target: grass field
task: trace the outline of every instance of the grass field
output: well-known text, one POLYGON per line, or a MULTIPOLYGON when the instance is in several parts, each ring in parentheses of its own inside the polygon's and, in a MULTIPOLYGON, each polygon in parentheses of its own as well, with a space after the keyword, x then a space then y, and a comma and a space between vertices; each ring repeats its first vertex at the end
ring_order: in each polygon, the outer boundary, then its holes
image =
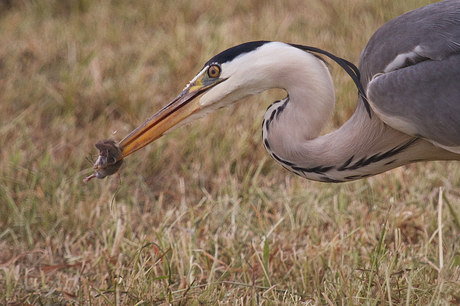
MULTIPOLYGON (((371 34, 385 22, 409 10, 430 3, 424 0, 238 0, 234 1, 136 0, 21 1, 0 2, 0 304, 7 305, 394 305, 460 305, 460 171, 458 162, 435 162, 415 164, 360 181, 344 184, 315 183, 294 176, 272 161, 262 146, 260 125, 267 105, 284 94, 278 91, 268 91, 173 132, 126 159, 118 175, 84 184, 81 180, 92 172, 90 161, 98 155, 93 143, 104 138, 120 139, 175 96, 211 56, 228 47, 250 40, 277 40, 320 47, 355 63, 371 34), (439 187, 444 188, 442 223, 438 222, 439 187)), ((328 132, 338 127, 355 111, 357 93, 351 80, 331 62, 338 102, 328 132)))

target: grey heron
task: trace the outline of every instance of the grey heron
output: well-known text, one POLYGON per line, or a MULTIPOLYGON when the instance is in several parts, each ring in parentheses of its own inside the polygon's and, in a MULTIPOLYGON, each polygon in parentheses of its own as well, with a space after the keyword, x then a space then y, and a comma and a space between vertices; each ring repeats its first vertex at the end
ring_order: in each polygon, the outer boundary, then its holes
MULTIPOLYGON (((269 106, 263 119, 262 132, 264 145, 270 155, 286 169, 305 178, 325 182, 345 182, 371 176, 412 162, 432 160, 460 160, 460 0, 447 0, 420 8, 402 15, 388 22, 375 32, 360 56, 359 71, 353 64, 320 49, 278 42, 260 41, 245 43, 226 50, 210 59, 185 88, 182 93, 131 133, 119 143, 122 158, 136 151, 169 131, 244 98, 272 88, 281 88, 287 92, 287 96, 269 106), (330 57, 344 68, 354 80, 360 92, 357 109, 350 119, 336 131, 320 136, 322 130, 333 112, 335 101, 332 77, 322 57, 330 57)), ((94 166, 100 178, 117 171, 106 170, 107 158, 94 166)))

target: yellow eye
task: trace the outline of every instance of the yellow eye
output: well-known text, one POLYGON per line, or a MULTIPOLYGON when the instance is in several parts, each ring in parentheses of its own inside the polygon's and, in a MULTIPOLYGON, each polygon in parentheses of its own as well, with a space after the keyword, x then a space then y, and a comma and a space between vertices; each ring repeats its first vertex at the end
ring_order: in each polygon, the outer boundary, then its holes
POLYGON ((220 66, 216 64, 212 64, 208 69, 207 73, 210 78, 218 78, 220 76, 221 70, 220 66))

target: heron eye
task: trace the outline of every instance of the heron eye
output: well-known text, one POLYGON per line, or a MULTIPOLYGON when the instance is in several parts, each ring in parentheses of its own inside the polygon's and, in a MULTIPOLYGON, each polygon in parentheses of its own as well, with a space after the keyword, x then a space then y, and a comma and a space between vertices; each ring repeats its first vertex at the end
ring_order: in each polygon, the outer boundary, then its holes
POLYGON ((221 71, 221 67, 219 65, 215 64, 214 64, 209 67, 207 73, 208 71, 208 76, 211 78, 216 78, 220 76, 221 71))

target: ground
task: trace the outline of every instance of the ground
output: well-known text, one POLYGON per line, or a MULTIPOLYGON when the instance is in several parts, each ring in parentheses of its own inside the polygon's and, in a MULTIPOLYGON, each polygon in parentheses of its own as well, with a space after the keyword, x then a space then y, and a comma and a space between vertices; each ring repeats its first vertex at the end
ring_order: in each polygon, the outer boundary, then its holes
MULTIPOLYGON (((41 1, 0 1, 0 304, 7 305, 332 305, 460 305, 460 171, 458 162, 430 162, 413 164, 370 178, 346 184, 323 184, 296 177, 272 161, 262 146, 260 125, 267 105, 284 95, 278 91, 269 91, 218 112, 166 136, 126 159, 118 174, 102 180, 83 181, 91 172, 91 162, 97 158, 96 141, 107 138, 120 139, 178 94, 209 58, 226 48, 250 40, 275 40, 320 47, 355 63, 371 34, 386 21, 429 1, 320 0, 238 1, 117 1, 113 0, 41 1)), ((336 112, 325 133, 347 121, 356 108, 357 92, 350 78, 331 62, 337 98, 336 112)))

